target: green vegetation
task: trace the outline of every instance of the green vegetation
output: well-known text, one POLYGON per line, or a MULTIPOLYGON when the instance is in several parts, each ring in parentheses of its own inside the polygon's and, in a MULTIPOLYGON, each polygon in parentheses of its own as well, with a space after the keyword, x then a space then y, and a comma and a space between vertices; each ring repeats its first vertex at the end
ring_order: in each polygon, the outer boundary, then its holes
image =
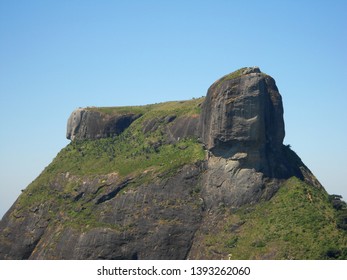
POLYGON ((190 100, 184 101, 173 101, 153 104, 141 106, 135 106, 113 107, 89 107, 88 110, 102 113, 112 115, 131 113, 137 114, 146 115, 146 118, 151 117, 166 115, 173 113, 177 116, 189 115, 196 114, 200 114, 200 105, 203 101, 204 97, 198 98, 190 100))
MULTIPOLYGON (((199 113, 202 98, 180 102, 169 102, 145 106, 104 108, 90 108, 90 110, 96 110, 106 114, 114 114, 130 112, 142 114, 140 118, 133 122, 129 128, 116 137, 93 140, 73 141, 60 151, 53 161, 32 184, 30 184, 20 197, 18 202, 18 206, 15 212, 17 216, 21 216, 21 212, 29 208, 36 212, 43 205, 50 208, 47 219, 54 221, 59 215, 59 222, 67 226, 71 226, 81 230, 92 227, 105 226, 120 229, 117 225, 104 225, 97 220, 97 208, 93 200, 98 193, 92 194, 85 194, 84 199, 75 199, 79 194, 83 181, 90 181, 108 174, 117 174, 119 181, 129 178, 135 178, 127 188, 145 185, 159 177, 163 179, 173 175, 185 165, 205 159, 205 152, 201 144, 194 138, 185 138, 175 142, 168 141, 166 117, 170 116, 181 117, 194 115, 199 113), (155 123, 154 128, 147 132, 143 129, 149 121, 155 123)), ((104 185, 100 181, 100 186, 104 185)))
MULTIPOLYGON (((107 174, 116 174, 118 183, 132 177, 133 179, 120 191, 120 195, 139 187, 143 187, 156 180, 164 180, 179 171, 184 165, 198 162, 205 159, 205 152, 201 144, 194 138, 185 138, 170 142, 167 130, 170 124, 167 119, 173 117, 177 118, 199 114, 202 98, 189 101, 171 102, 135 107, 89 108, 107 114, 114 114, 130 112, 141 114, 120 136, 96 140, 73 141, 62 150, 53 161, 32 184, 30 184, 20 197, 13 213, 17 220, 25 215, 24 211, 44 214, 40 219, 59 224, 60 228, 68 227, 81 231, 97 227, 106 227, 116 231, 128 231, 133 229, 133 224, 106 224, 98 219, 102 210, 95 202, 95 198, 110 192, 105 185, 107 174), (84 182, 92 182, 93 190, 80 193, 84 182), (144 129, 148 124, 152 124, 150 129, 144 129)), ((324 190, 308 185, 296 178, 289 178, 281 187, 272 199, 238 209, 229 209, 222 204, 213 215, 214 226, 209 228, 209 232, 201 233, 200 240, 202 253, 205 259, 216 258, 247 259, 347 259, 347 206, 338 195, 328 195, 324 190)), ((158 220, 158 225, 163 226, 174 225, 178 222, 174 219, 165 218, 158 220)), ((162 203, 161 207, 174 207, 184 202, 167 200, 162 203)), ((301 160, 286 147, 287 158, 293 162, 301 160)), ((198 184, 189 194, 198 198, 202 188, 198 184)), ((203 202, 197 199, 198 203, 194 204, 195 209, 201 209, 203 202)), ((244 69, 240 69, 227 78, 239 75, 244 69)))
POLYGON ((167 126, 165 119, 168 115, 181 116, 196 114, 200 108, 196 105, 201 103, 201 99, 197 99, 191 101, 181 102, 170 102, 155 106, 140 118, 135 121, 127 130, 117 137, 94 140, 73 141, 65 148, 61 151, 52 163, 46 170, 54 175, 61 172, 69 172, 76 175, 94 175, 105 174, 115 172, 122 176, 137 175, 150 167, 158 173, 173 172, 183 165, 203 159, 205 155, 203 149, 196 139, 181 139, 178 143, 171 144, 168 142, 166 130, 167 126), (144 126, 149 121, 154 121, 156 124, 156 130, 144 133, 144 126))
POLYGON ((308 185, 296 178, 291 178, 284 183, 278 192, 270 201, 262 202, 256 205, 245 207, 234 212, 224 213, 219 226, 215 227, 215 232, 208 233, 205 237, 205 243, 207 247, 206 258, 210 257, 211 252, 218 252, 226 258, 239 259, 347 259, 347 233, 339 228, 336 223, 337 211, 332 207, 327 194, 322 190, 308 185))
POLYGON ((176 117, 198 114, 203 98, 188 101, 176 102, 169 102, 145 106, 131 107, 91 108, 94 110, 99 110, 105 113, 115 114, 127 112, 136 112, 144 115, 137 120, 124 132, 120 135, 112 138, 107 138, 96 140, 73 141, 59 153, 51 165, 47 168, 47 172, 54 174, 69 172, 75 175, 97 175, 115 172, 122 176, 134 175, 135 176, 150 167, 158 173, 173 172, 178 168, 186 164, 203 159, 205 155, 203 149, 196 139, 182 139, 178 142, 173 144, 168 142, 166 131, 166 126, 165 117, 172 115, 176 117), (152 121, 156 123, 156 130, 145 133, 143 129, 147 121, 152 121))
POLYGON ((160 173, 168 171, 173 171, 184 165, 204 158, 204 152, 198 142, 194 139, 182 139, 179 143, 173 144, 160 144, 163 140, 161 136, 155 137, 154 136, 146 138, 143 134, 135 137, 130 130, 117 137, 97 140, 89 140, 78 142, 72 142, 61 152, 47 169, 50 173, 69 172, 75 175, 97 175, 115 172, 122 176, 130 175, 135 176, 150 167, 160 173), (183 146, 187 148, 183 150, 179 148, 183 146))
POLYGON ((222 77, 219 81, 221 83, 225 81, 226 81, 240 77, 245 70, 248 68, 246 67, 239 69, 233 72, 222 77))
POLYGON ((219 89, 223 82, 227 81, 240 77, 247 67, 244 67, 224 76, 218 80, 212 85, 218 88, 216 89, 219 89))
POLYGON ((329 195, 329 200, 334 209, 337 211, 337 227, 339 228, 347 231, 347 206, 346 202, 342 201, 342 196, 338 195, 329 195))
MULTIPOLYGON (((244 67, 224 76, 217 81, 215 85, 219 88, 223 82, 228 81, 234 79, 235 79, 242 76, 244 72, 248 67, 244 67)), ((265 76, 269 76, 268 75, 262 72, 261 74, 265 76)))

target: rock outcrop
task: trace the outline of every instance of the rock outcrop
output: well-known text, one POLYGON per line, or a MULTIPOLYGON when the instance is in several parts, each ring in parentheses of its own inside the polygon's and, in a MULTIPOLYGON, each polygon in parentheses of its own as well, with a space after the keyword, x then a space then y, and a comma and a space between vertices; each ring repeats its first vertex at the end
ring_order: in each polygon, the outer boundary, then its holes
MULTIPOLYGON (((27 223, 20 228, 17 235, 13 234, 8 237, 16 245, 4 255, 4 246, 0 250, 0 257, 20 259, 24 258, 37 259, 185 259, 188 255, 191 242, 202 218, 198 197, 191 195, 197 184, 201 166, 195 165, 186 167, 170 178, 160 179, 136 190, 126 192, 121 195, 116 194, 131 184, 133 179, 122 180, 115 174, 95 178, 91 180, 85 179, 85 184, 81 186, 76 195, 73 199, 78 200, 84 205, 88 204, 97 214, 98 226, 82 231, 75 225, 63 228, 63 219, 53 226, 46 223, 39 223, 38 231, 32 228, 39 219, 47 221, 47 212, 43 215, 40 210, 36 213, 31 213, 27 223), (30 223, 31 237, 25 242, 18 241, 30 223), (168 207, 171 203, 175 207, 168 207), (94 195, 101 190, 100 194, 94 195), (92 201, 87 201, 93 197, 92 201)), ((64 176, 55 182, 60 185, 72 180, 64 176)), ((86 209, 79 209, 77 215, 83 216, 86 209)))
POLYGON ((278 189, 282 179, 288 178, 292 176, 303 178, 302 172, 298 166, 300 159, 294 164, 288 161, 283 144, 285 133, 284 128, 282 99, 275 82, 273 78, 261 72, 258 67, 244 68, 225 76, 213 83, 208 90, 206 98, 202 106, 202 111, 200 117, 199 129, 202 140, 210 152, 210 157, 205 178, 204 189, 207 204, 216 206, 221 203, 230 207, 237 207, 249 203, 255 203, 261 199, 269 199, 278 189))
MULTIPOLYGON (((282 100, 274 80, 255 66, 241 69, 221 78, 210 87, 205 99, 150 105, 130 110, 88 108, 75 110, 68 120, 67 137, 71 142, 46 169, 23 193, 0 222, 0 259, 194 259, 209 256, 216 258, 226 258, 230 250, 235 247, 235 235, 245 222, 233 216, 236 210, 271 200, 288 178, 296 177, 325 196, 325 190, 296 154, 283 144, 284 128, 282 100), (219 243, 210 236, 227 219, 236 221, 223 236, 234 236, 223 248, 216 250, 211 244, 219 243), (93 141, 75 141, 88 139, 93 141)), ((305 186, 303 197, 312 204, 311 192, 305 186)))
POLYGON ((72 112, 72 113, 68 120, 67 127, 67 131, 66 138, 72 140, 95 139, 111 137, 121 134, 125 129, 129 127, 132 122, 142 115, 129 113, 125 114, 118 114, 110 116, 109 114, 105 114, 98 111, 95 111, 91 108, 79 108, 72 112))
POLYGON ((202 113, 200 117, 200 127, 203 141, 214 154, 230 158, 242 156, 243 161, 248 161, 250 166, 268 175, 273 175, 269 167, 268 158, 270 154, 277 154, 281 152, 285 132, 284 131, 283 111, 282 100, 277 88, 274 80, 269 76, 260 72, 258 67, 244 68, 223 77, 214 83, 209 89, 202 109, 202 113))

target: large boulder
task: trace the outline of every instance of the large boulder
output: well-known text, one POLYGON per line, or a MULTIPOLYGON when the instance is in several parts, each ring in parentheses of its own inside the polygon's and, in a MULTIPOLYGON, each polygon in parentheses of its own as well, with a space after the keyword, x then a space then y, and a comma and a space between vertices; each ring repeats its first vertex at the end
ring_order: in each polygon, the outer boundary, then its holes
POLYGON ((132 113, 120 114, 105 114, 101 112, 97 111, 92 108, 80 108, 73 111, 68 120, 67 127, 67 131, 66 138, 72 140, 95 139, 110 137, 118 135, 128 128, 132 122, 142 115, 132 113))
POLYGON ((283 111, 282 100, 277 88, 276 84, 273 78, 261 72, 258 67, 250 67, 241 69, 223 77, 212 84, 208 90, 206 98, 202 106, 202 112, 200 116, 200 131, 203 141, 207 147, 214 155, 229 158, 240 158, 250 166, 268 175, 274 175, 269 164, 269 157, 281 154, 283 138, 285 134, 284 130, 283 111))

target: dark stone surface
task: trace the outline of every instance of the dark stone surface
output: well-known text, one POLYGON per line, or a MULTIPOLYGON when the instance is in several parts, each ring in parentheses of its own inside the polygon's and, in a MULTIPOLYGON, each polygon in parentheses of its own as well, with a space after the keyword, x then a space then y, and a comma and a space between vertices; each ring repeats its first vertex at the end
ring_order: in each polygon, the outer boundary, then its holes
MULTIPOLYGON (((190 252, 196 234, 202 228, 207 231, 218 217, 215 213, 222 206, 232 209, 270 199, 285 179, 295 176, 319 188, 323 188, 310 171, 302 162, 298 156, 282 143, 284 136, 284 129, 282 101, 274 80, 254 66, 226 76, 215 82, 209 89, 200 115, 184 116, 178 117, 170 112, 167 116, 150 119, 143 122, 142 132, 146 135, 156 131, 159 127, 170 143, 175 143, 184 137, 199 137, 207 149, 208 156, 205 161, 187 165, 172 174, 161 174, 145 184, 141 174, 138 178, 121 178, 115 173, 85 178, 59 173, 49 186, 43 186, 58 199, 64 199, 64 203, 78 202, 81 207, 73 210, 80 216, 87 214, 98 223, 90 226, 75 225, 71 223, 67 214, 59 212, 55 199, 23 207, 16 202, 0 222, 0 259, 183 259, 199 256, 199 244, 196 240, 193 252, 190 252), (63 191, 65 186, 74 182, 81 182, 73 193, 69 194, 63 191)), ((68 122, 67 137, 72 140, 94 139, 121 134, 140 115, 130 114, 107 116, 92 110, 79 109, 73 112, 68 122)), ((159 148, 163 143, 153 143, 154 148, 159 148)))
POLYGON ((26 259, 30 258, 32 253, 35 249, 50 221, 48 215, 48 208, 46 203, 38 206, 29 207, 24 213, 19 213, 17 202, 14 203, 14 204, 4 216, 0 223, 0 259, 26 259))
POLYGON ((230 79, 221 79, 215 82, 209 89, 205 101, 202 106, 202 112, 200 118, 200 129, 203 141, 214 155, 229 158, 238 153, 243 153, 246 155, 245 160, 249 162, 249 166, 268 175, 273 176, 271 168, 268 162, 269 156, 280 153, 284 136, 284 126, 282 101, 274 80, 270 77, 260 72, 258 68, 249 68, 244 71, 246 74, 230 79))
POLYGON ((194 137, 199 136, 198 127, 199 117, 197 116, 185 116, 187 117, 182 117, 178 118, 169 125, 167 127, 167 132, 169 141, 173 142, 177 142, 181 139, 188 137, 194 137))
MULTIPOLYGON (((256 203, 262 199, 270 199, 284 180, 292 176, 308 180, 310 184, 314 184, 313 175, 296 154, 283 144, 284 128, 282 100, 273 78, 260 72, 258 67, 245 68, 237 75, 233 73, 223 77, 215 82, 209 89, 202 107, 199 126, 202 140, 210 151, 207 170, 204 179, 202 192, 208 209, 217 207, 221 204, 230 207, 239 207, 243 205, 256 203)), ((322 187, 318 182, 317 187, 322 187)))
MULTIPOLYGON (((94 210, 98 217, 98 221, 107 225, 81 231, 76 226, 64 227, 57 221, 50 224, 44 223, 42 227, 38 227, 38 223, 45 221, 41 216, 27 215, 17 218, 7 216, 0 224, 0 228, 10 231, 11 238, 1 236, 0 259, 137 259, 184 259, 188 255, 192 240, 202 218, 202 205, 198 194, 192 195, 200 182, 200 176, 204 168, 204 163, 186 166, 172 177, 159 179, 147 185, 140 185, 136 188, 132 188, 123 193, 118 192, 107 200, 102 201, 96 196, 94 200, 94 210), (4 239, 8 242, 8 247, 4 246, 4 239), (24 238, 30 232, 33 236, 24 238)), ((107 193, 111 189, 123 186, 128 182, 118 182, 116 178, 112 178, 104 187, 103 193, 107 193)), ((86 182, 85 196, 80 199, 88 199, 88 195, 93 193, 101 187, 90 182, 86 182)))
POLYGON ((110 137, 118 135, 122 133, 125 129, 129 127, 131 123, 142 115, 129 113, 127 114, 123 114, 111 116, 93 110, 80 108, 73 111, 71 115, 68 120, 67 127, 67 131, 66 138, 72 140, 95 139, 110 137))

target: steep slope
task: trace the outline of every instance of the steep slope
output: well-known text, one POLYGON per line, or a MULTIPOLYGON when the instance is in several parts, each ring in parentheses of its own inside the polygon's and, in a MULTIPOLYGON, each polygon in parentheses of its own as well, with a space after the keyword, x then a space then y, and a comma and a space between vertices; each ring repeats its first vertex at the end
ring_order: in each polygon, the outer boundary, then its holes
POLYGON ((289 147, 283 145, 284 127, 282 101, 274 80, 255 67, 241 69, 221 78, 210 87, 205 98, 132 107, 86 108, 74 111, 68 121, 67 138, 72 140, 34 182, 27 187, 0 222, 0 259, 184 259, 257 258, 266 259, 298 258, 302 259, 333 258, 346 258, 347 238, 344 226, 347 222, 344 218, 345 203, 331 199, 310 171, 289 147))
POLYGON ((336 218, 337 213, 329 202, 329 196, 317 188, 303 182, 296 177, 292 177, 284 182, 273 198, 268 201, 262 201, 257 204, 244 206, 238 209, 230 209, 221 204, 214 214, 214 218, 210 220, 210 224, 201 228, 195 237, 194 244, 189 256, 193 259, 217 259, 221 258, 240 259, 347 259, 346 232, 337 229, 336 218))
MULTIPOLYGON (((186 126, 195 121, 202 99, 183 102, 174 102, 134 108, 113 108, 109 114, 117 114, 121 111, 130 110, 141 111, 142 117, 133 123, 125 132, 116 137, 95 140, 85 139, 74 141, 64 148, 44 171, 23 193, 1 222, 0 249, 0 258, 63 259, 108 259, 157 258, 182 259, 186 257, 192 239, 201 218, 201 203, 195 191, 199 186, 198 180, 204 164, 205 153, 201 145, 193 138, 186 137, 178 142, 175 134, 188 134, 186 126)), ((100 108, 100 114, 104 114, 107 109, 100 108)), ((94 112, 95 108, 86 111, 94 112)))

